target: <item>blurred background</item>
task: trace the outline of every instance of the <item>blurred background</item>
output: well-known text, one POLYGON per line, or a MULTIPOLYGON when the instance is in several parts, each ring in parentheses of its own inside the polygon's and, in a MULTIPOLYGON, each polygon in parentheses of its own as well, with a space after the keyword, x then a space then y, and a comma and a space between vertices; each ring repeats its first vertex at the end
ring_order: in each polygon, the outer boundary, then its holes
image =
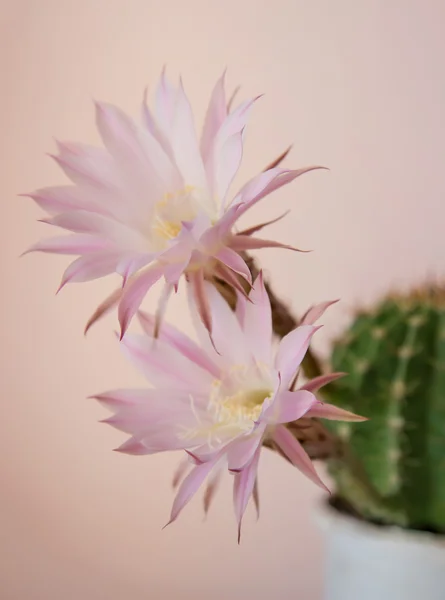
MULTIPOLYGON (((97 143, 92 98, 113 102, 136 116, 145 85, 152 91, 164 63, 171 78, 181 74, 200 124, 212 86, 226 66, 229 90, 241 85, 240 99, 265 93, 255 107, 247 134, 244 162, 236 184, 247 180, 293 142, 294 146, 285 166, 326 165, 332 170, 308 174, 249 212, 247 226, 292 209, 289 217, 270 228, 269 236, 315 251, 307 256, 278 250, 261 251, 260 259, 276 290, 298 313, 314 302, 340 297, 343 302, 331 309, 314 345, 324 354, 356 306, 370 303, 385 291, 443 275, 444 259, 445 128, 444 5, 440 0, 310 0, 186 0, 4 0, 0 4, 2 94, 1 98, 1 324, 2 341, 1 366, 3 405, 0 442, 1 599, 9 600, 100 600, 268 598, 317 600, 321 597, 323 542, 314 515, 323 494, 278 456, 264 451, 260 469, 261 517, 257 523, 252 508, 246 516, 241 547, 237 546, 229 477, 224 482, 205 524, 199 494, 174 526, 161 530, 168 517, 173 496, 170 484, 177 456, 129 457, 111 451, 124 440, 123 435, 97 422, 107 413, 86 396, 115 387, 137 387, 143 381, 124 360, 114 339, 115 318, 109 317, 83 338, 83 325, 99 301, 117 282, 112 278, 88 284, 68 286, 58 297, 53 296, 68 260, 39 254, 17 258, 28 246, 50 232, 35 220, 43 215, 32 202, 16 194, 64 182, 64 176, 44 153, 54 151, 54 138, 97 143)), ((181 295, 172 302, 168 317, 192 333, 181 295)), ((147 301, 148 308, 155 306, 156 291, 147 301)))

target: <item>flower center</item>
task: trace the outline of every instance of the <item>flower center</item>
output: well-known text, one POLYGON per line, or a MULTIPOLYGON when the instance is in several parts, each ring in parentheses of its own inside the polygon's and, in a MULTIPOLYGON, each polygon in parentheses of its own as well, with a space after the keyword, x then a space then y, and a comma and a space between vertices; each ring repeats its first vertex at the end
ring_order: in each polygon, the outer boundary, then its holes
POLYGON ((154 250, 162 250, 166 248, 169 242, 177 237, 182 230, 183 222, 189 222, 195 220, 200 213, 204 213, 211 219, 213 215, 210 215, 204 192, 193 186, 188 185, 181 189, 172 193, 168 192, 155 204, 153 212, 151 216, 149 230, 149 238, 154 250))
MULTIPOLYGON (((198 424, 196 428, 184 432, 184 438, 191 440, 199 437, 206 436, 209 447, 222 444, 229 439, 252 431, 256 422, 260 416, 265 402, 273 396, 273 385, 267 367, 259 364, 254 365, 237 365, 230 368, 221 378, 213 381, 208 404, 206 417, 203 421, 196 412, 195 414, 198 424)), ((191 400, 192 411, 196 410, 192 398, 191 400)))

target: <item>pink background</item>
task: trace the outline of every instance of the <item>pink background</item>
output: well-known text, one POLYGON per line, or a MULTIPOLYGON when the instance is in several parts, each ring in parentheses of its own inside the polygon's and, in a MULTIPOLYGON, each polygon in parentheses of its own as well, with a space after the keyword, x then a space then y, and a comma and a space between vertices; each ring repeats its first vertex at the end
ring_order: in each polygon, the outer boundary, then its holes
MULTIPOLYGON (((17 260, 23 249, 47 233, 46 226, 35 222, 42 214, 31 202, 15 194, 62 182, 64 178, 44 152, 54 151, 53 137, 96 142, 91 97, 111 101, 136 114, 144 85, 152 89, 164 62, 173 77, 180 72, 199 118, 214 82, 226 65, 230 88, 242 83, 242 98, 265 92, 255 109, 247 136, 245 159, 238 181, 246 180, 293 141, 294 149, 286 164, 296 167, 319 162, 332 170, 308 175, 257 208, 245 222, 250 224, 293 207, 289 218, 270 229, 270 235, 317 251, 309 255, 264 250, 260 258, 280 294, 299 311, 314 301, 339 297, 345 301, 331 311, 317 342, 321 350, 346 321, 353 305, 374 300, 383 291, 443 274, 444 259, 445 135, 444 4, 439 0, 270 0, 121 0, 13 0, 1 2, 1 183, 2 381, 3 413, 0 441, 1 598, 26 600, 175 599, 320 599, 322 582, 322 541, 312 515, 322 494, 279 458, 265 451, 260 470, 262 517, 257 524, 252 510, 246 517, 242 544, 238 548, 228 477, 205 524, 198 496, 175 525, 162 532, 172 498, 170 484, 176 456, 133 458, 111 452, 123 439, 121 434, 96 422, 106 415, 87 395, 114 387, 137 386, 142 381, 121 356, 112 332, 116 322, 110 317, 83 339, 82 328, 93 307, 116 282, 107 280, 65 289, 58 298, 54 296, 66 259, 36 255, 17 260)), ((171 305, 169 318, 190 330, 182 297, 171 305)))

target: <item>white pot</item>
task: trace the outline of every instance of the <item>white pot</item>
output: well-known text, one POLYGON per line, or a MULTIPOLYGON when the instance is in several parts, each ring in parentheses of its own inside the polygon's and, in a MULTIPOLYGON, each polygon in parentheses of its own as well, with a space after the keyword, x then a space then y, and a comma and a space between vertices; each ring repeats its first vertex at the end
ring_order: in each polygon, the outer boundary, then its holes
POLYGON ((324 600, 445 600, 445 536, 439 536, 424 532, 405 530, 395 527, 379 527, 340 513, 325 503, 318 512, 318 521, 325 533, 326 541, 326 551, 324 580, 325 584, 324 600))

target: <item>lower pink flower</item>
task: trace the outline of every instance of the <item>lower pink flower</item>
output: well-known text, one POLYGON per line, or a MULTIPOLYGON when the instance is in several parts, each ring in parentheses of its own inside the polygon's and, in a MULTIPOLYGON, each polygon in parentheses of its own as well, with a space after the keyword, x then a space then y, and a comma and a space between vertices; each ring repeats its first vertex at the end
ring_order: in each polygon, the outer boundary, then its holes
MULTIPOLYGON (((318 485, 326 489, 306 452, 285 425, 306 415, 341 420, 365 420, 360 417, 332 405, 319 402, 313 392, 341 375, 333 374, 314 379, 296 391, 292 391, 293 383, 313 335, 319 329, 313 323, 331 303, 315 306, 305 316, 301 325, 282 339, 275 354, 272 345, 272 324, 270 303, 260 274, 255 282, 248 299, 239 294, 236 312, 232 312, 225 301, 212 285, 204 283, 209 313, 213 323, 212 340, 197 313, 194 298, 190 299, 199 341, 199 345, 167 323, 163 325, 157 339, 153 337, 157 318, 140 311, 139 317, 146 336, 128 335, 122 339, 123 350, 153 385, 153 389, 131 390, 115 390, 95 396, 115 413, 104 421, 132 436, 117 450, 130 454, 149 454, 174 450, 184 450, 188 453, 189 471, 185 476, 188 465, 182 464, 176 476, 176 484, 182 479, 172 509, 169 523, 173 522, 211 472, 225 467, 234 474, 234 507, 240 531, 242 518, 251 497, 257 498, 256 484, 258 463, 263 442, 266 438, 272 439, 294 466, 318 485)), ((219 480, 216 475, 210 477, 205 500, 208 505, 219 480)))

